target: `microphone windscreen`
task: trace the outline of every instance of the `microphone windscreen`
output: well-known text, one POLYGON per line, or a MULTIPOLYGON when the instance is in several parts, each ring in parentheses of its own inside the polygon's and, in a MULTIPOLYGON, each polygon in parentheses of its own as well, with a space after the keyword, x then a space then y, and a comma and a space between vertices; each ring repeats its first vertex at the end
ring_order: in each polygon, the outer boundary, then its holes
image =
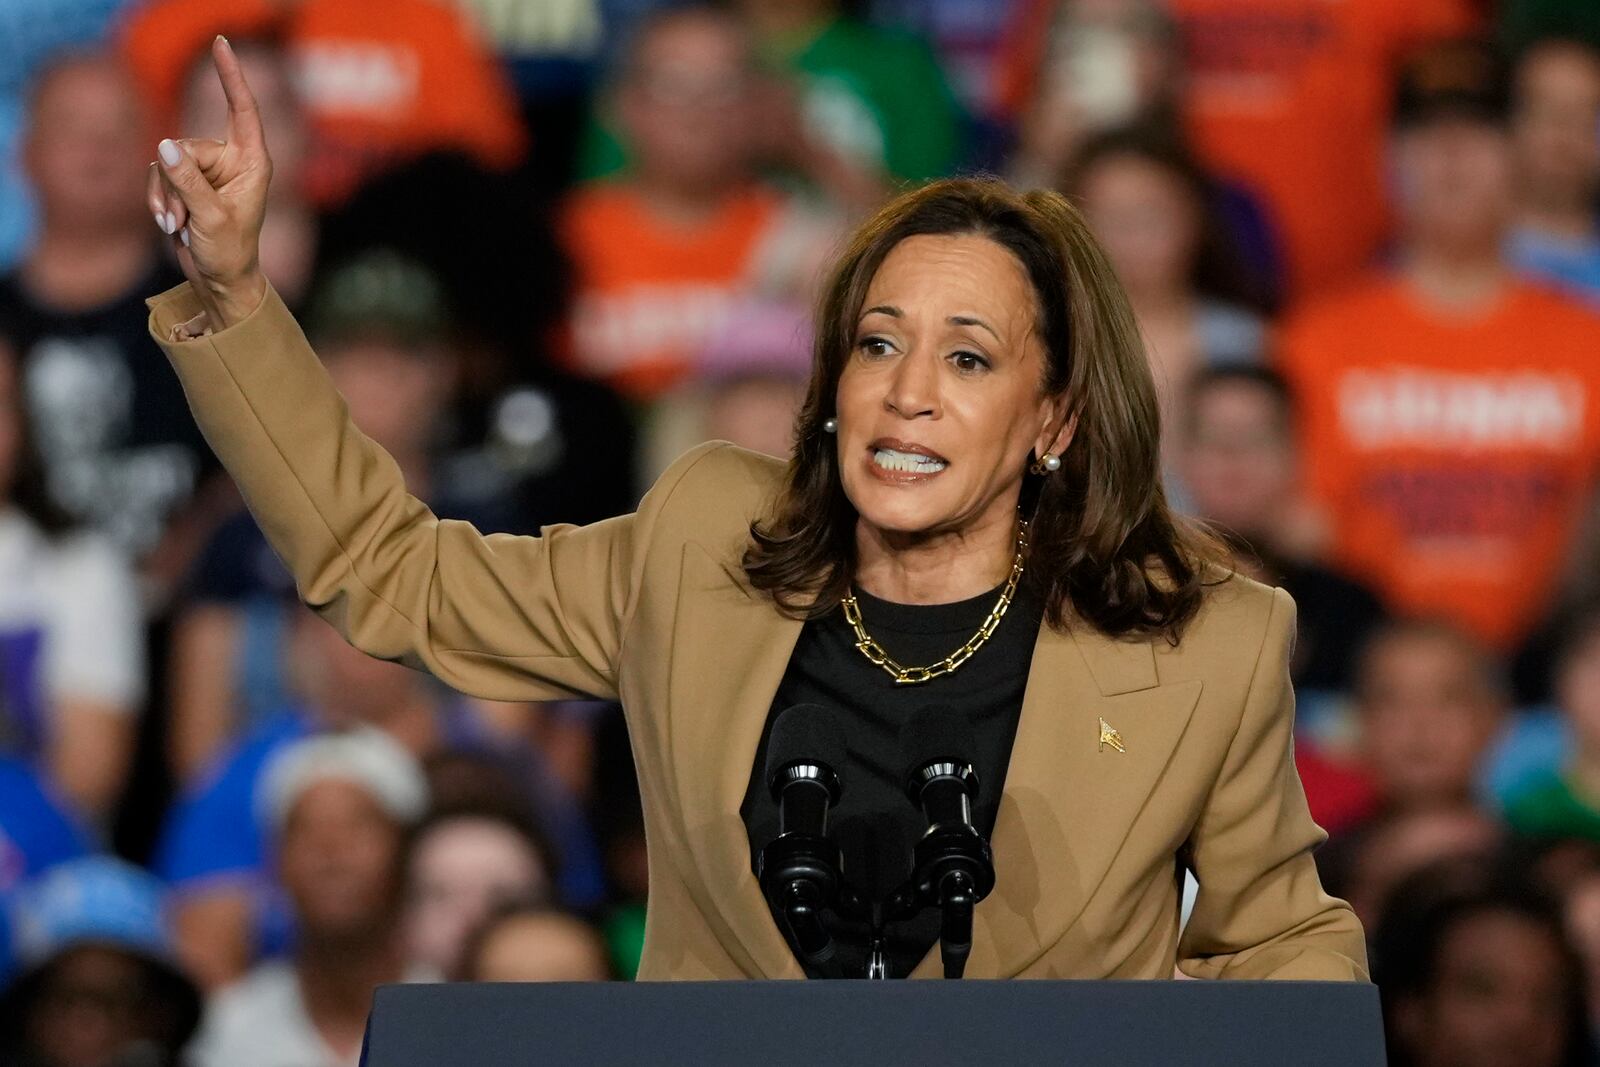
POLYGON ((844 764, 848 750, 844 729, 835 714, 828 708, 815 704, 800 704, 789 707, 779 714, 769 736, 766 765, 766 780, 770 786, 776 776, 788 765, 798 761, 817 762, 838 774, 844 764))
POLYGON ((930 704, 920 708, 904 723, 900 735, 902 779, 908 779, 929 763, 945 761, 970 764, 975 762, 977 749, 974 730, 968 715, 948 705, 930 704))

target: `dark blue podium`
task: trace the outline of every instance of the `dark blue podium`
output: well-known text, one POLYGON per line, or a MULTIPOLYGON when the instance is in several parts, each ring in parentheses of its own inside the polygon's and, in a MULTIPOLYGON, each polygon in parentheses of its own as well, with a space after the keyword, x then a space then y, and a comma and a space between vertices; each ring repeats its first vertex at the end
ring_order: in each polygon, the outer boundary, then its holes
POLYGON ((970 981, 649 983, 389 986, 378 990, 369 1024, 363 1067, 525 1067, 563 1065, 738 1067, 865 1067, 955 1065, 1126 1067, 1148 1064, 1166 1067, 1383 1067, 1385 1061, 1378 991, 1370 984, 1303 982, 1198 982, 970 981))

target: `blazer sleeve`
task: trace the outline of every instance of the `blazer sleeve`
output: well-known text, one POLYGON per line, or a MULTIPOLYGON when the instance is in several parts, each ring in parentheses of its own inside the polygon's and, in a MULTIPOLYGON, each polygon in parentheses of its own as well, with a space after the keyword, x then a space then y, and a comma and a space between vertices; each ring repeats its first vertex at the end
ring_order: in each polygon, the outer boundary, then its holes
POLYGON ((202 310, 188 282, 149 299, 149 330, 178 373, 195 417, 209 444, 234 478, 266 537, 291 571, 301 598, 362 651, 429 671, 457 690, 483 698, 513 701, 588 695, 615 700, 622 627, 639 584, 644 541, 679 478, 707 449, 698 449, 673 465, 636 512, 587 526, 547 526, 538 537, 480 533, 468 523, 439 519, 406 489, 399 467, 385 451, 358 430, 295 319, 270 285, 262 303, 246 318, 221 331, 200 330, 202 310))
POLYGON ((1293 758, 1293 692, 1289 677, 1289 661, 1295 630, 1295 604, 1284 590, 1274 588, 1266 633, 1248 688, 1242 717, 1217 779, 1188 842, 1188 854, 1200 890, 1179 946, 1178 968, 1194 978, 1364 980, 1369 978, 1362 925, 1348 905, 1323 891, 1311 851, 1327 837, 1311 818, 1293 758))

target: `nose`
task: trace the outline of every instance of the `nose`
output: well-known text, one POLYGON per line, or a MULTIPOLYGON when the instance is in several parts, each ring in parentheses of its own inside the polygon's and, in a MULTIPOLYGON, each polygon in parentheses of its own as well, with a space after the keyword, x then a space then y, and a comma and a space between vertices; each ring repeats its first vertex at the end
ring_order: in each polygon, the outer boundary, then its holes
POLYGON ((918 348, 912 351, 896 363, 884 396, 884 408, 906 419, 925 418, 937 418, 941 411, 937 352, 918 348))

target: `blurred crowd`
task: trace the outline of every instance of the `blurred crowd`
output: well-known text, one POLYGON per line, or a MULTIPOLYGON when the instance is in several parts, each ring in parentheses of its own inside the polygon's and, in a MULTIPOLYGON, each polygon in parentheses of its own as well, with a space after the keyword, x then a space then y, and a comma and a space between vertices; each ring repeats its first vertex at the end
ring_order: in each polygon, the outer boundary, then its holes
POLYGON ((895 189, 941 175, 983 172, 1069 194, 1107 250, 1142 326, 1161 399, 1168 498, 1225 533, 1246 573, 1289 589, 1299 605, 1297 759, 1314 816, 1332 835, 1317 855, 1328 890, 1351 900, 1367 926, 1396 1064, 1542 1067, 1593 1062, 1600 998, 1600 8, 1589 0, 540 0, 12 0, 0 14, 0 1063, 63 1067, 192 1062, 200 1067, 321 1067, 355 1063, 373 987, 398 980, 626 980, 637 964, 648 885, 636 783, 618 708, 584 701, 509 706, 460 697, 420 674, 357 654, 308 612, 197 430, 146 321, 145 299, 183 281, 142 193, 161 136, 221 137, 226 108, 208 53, 215 33, 228 35, 260 104, 275 169, 261 257, 365 431, 396 457, 412 490, 442 515, 517 534, 622 513, 683 448, 717 437, 783 456, 810 366, 810 303, 842 233, 895 189))

